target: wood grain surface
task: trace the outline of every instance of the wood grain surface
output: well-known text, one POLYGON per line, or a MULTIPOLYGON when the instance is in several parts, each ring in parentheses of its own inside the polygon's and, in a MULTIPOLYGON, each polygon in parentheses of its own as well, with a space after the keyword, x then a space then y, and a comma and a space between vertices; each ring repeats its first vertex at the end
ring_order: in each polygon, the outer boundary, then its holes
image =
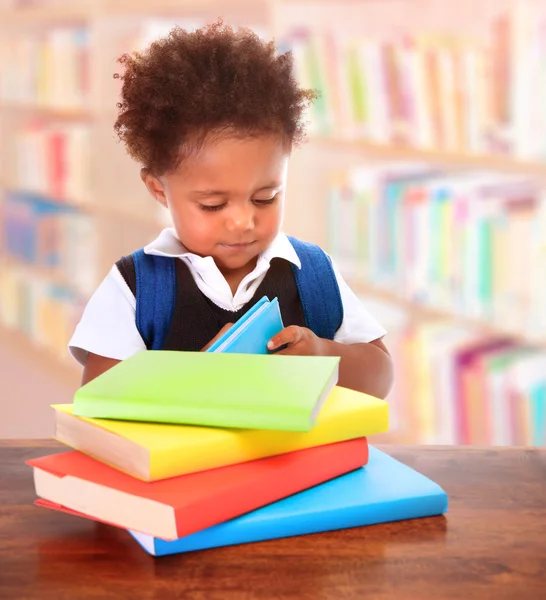
POLYGON ((116 599, 160 599, 181 598, 189 600, 279 599, 332 600, 391 599, 450 599, 539 600, 546 597, 546 449, 395 446, 377 446, 440 484, 449 495, 450 507, 445 516, 400 522, 158 558, 147 555, 125 531, 32 506, 35 498, 31 469, 24 464, 25 460, 66 449, 56 442, 13 440, 0 443, 0 598, 53 600, 116 599))

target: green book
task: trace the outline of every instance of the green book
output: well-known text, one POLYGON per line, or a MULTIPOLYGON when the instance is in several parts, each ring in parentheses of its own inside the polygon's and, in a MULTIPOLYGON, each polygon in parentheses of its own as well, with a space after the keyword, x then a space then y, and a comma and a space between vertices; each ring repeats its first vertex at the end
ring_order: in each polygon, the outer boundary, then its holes
POLYGON ((243 428, 305 432, 311 429, 323 403, 337 383, 340 357, 266 355, 164 351, 141 351, 80 388, 74 396, 74 414, 81 417, 215 426, 227 428, 243 428))

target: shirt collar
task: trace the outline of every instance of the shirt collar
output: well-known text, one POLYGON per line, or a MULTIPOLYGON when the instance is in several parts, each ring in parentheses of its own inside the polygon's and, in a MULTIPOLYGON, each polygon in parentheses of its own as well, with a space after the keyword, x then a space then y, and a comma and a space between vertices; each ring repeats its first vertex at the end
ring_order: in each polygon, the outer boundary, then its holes
MULTIPOLYGON (((177 236, 174 228, 165 228, 156 239, 144 247, 144 253, 152 255, 163 256, 177 258, 187 258, 193 263, 200 264, 209 263, 214 260, 210 256, 202 257, 188 251, 180 241, 177 236)), ((279 233, 267 249, 262 252, 259 258, 259 262, 264 261, 268 263, 274 258, 280 258, 289 261, 301 269, 301 262, 295 250, 287 237, 284 233, 279 233)))

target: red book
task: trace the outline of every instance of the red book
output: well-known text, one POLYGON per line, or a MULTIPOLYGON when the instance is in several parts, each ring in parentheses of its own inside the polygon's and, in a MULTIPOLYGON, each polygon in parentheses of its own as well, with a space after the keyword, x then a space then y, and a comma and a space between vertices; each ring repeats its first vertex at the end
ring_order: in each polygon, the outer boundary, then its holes
POLYGON ((48 134, 48 144, 47 148, 49 161, 48 170, 49 182, 47 190, 56 201, 66 201, 65 187, 66 179, 66 156, 67 146, 66 133, 59 131, 54 131, 48 134))
POLYGON ((471 416, 469 409, 468 402, 465 396, 464 374, 475 365, 477 360, 485 354, 491 352, 511 347, 514 344, 512 338, 493 337, 495 338, 485 337, 483 340, 469 344, 458 351, 455 357, 456 379, 457 417, 457 429, 459 442, 464 445, 471 443, 471 427, 469 423, 471 416))
POLYGON ((150 483, 138 480, 77 451, 58 454, 27 461, 34 469, 34 478, 37 495, 48 502, 37 501, 39 505, 56 505, 87 517, 168 540, 174 540, 236 517, 359 468, 368 463, 368 445, 365 437, 326 445, 150 483))

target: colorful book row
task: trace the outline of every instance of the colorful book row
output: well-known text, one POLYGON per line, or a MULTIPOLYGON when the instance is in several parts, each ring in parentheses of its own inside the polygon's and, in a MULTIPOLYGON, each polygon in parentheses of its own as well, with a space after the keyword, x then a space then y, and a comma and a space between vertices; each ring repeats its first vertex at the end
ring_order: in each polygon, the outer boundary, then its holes
POLYGON ((378 303, 372 309, 381 319, 388 331, 386 342, 395 364, 396 377, 394 387, 388 399, 391 418, 391 430, 416 443, 435 444, 515 445, 546 446, 546 351, 517 343, 510 337, 487 335, 474 328, 464 327, 453 321, 433 321, 416 324, 409 315, 400 310, 378 303))
POLYGON ((48 348, 63 360, 67 360, 67 345, 81 315, 84 305, 78 296, 71 290, 63 286, 52 283, 49 278, 40 276, 24 267, 19 268, 1 265, 0 274, 0 323, 9 328, 19 330, 38 345, 48 348))
POLYGON ((98 249, 96 231, 93 217, 77 210, 70 206, 57 203, 41 196, 20 192, 7 192, 0 208, 0 227, 2 243, 1 253, 16 262, 35 267, 46 269, 48 273, 84 295, 92 292, 97 282, 96 261, 98 249))
POLYGON ((327 229, 330 251, 353 281, 363 281, 383 289, 394 291, 403 298, 459 316, 485 321, 504 330, 542 340, 546 339, 546 282, 540 271, 545 260, 546 203, 545 190, 541 182, 523 177, 510 177, 495 173, 465 172, 450 174, 422 165, 391 164, 377 169, 365 167, 336 175, 329 194, 327 229))
MULTIPOLYGON (((99 84, 92 76, 91 61, 97 48, 92 47, 90 29, 82 26, 72 27, 55 27, 44 30, 14 34, 3 34, 0 38, 0 64, 5 66, 0 73, 0 101, 9 105, 19 105, 31 108, 46 108, 61 111, 85 111, 91 107, 91 89, 99 84)), ((126 19, 109 41, 113 43, 111 57, 108 62, 110 71, 99 75, 109 80, 116 70, 115 57, 127 52, 143 49, 156 39, 167 34, 173 27, 180 26, 191 31, 205 23, 200 19, 174 19, 148 18, 128 26, 126 19)), ((110 98, 111 108, 115 106, 116 98, 110 98)))
POLYGON ((483 29, 483 34, 470 39, 466 32, 457 35, 435 31, 412 31, 411 26, 402 33, 381 37, 366 37, 351 35, 340 24, 319 32, 305 25, 286 36, 284 45, 293 50, 298 79, 303 86, 320 90, 321 96, 310 110, 311 133, 365 139, 373 143, 406 145, 422 149, 466 153, 510 155, 522 159, 546 160, 546 141, 536 131, 546 131, 546 115, 543 109, 546 93, 546 76, 542 67, 546 58, 545 28, 546 12, 518 2, 512 10, 499 13, 483 29))
POLYGON ((0 38, 0 63, 3 67, 0 73, 0 102, 28 105, 32 107, 44 107, 70 110, 83 108, 88 104, 90 92, 90 67, 89 34, 86 28, 55 27, 30 33, 4 33, 0 38))
POLYGON ((8 184, 15 188, 50 196, 57 201, 75 204, 84 204, 90 200, 91 181, 90 176, 90 127, 84 124, 70 123, 47 123, 36 121, 17 131, 13 139, 13 150, 15 159, 14 172, 10 174, 8 184))

